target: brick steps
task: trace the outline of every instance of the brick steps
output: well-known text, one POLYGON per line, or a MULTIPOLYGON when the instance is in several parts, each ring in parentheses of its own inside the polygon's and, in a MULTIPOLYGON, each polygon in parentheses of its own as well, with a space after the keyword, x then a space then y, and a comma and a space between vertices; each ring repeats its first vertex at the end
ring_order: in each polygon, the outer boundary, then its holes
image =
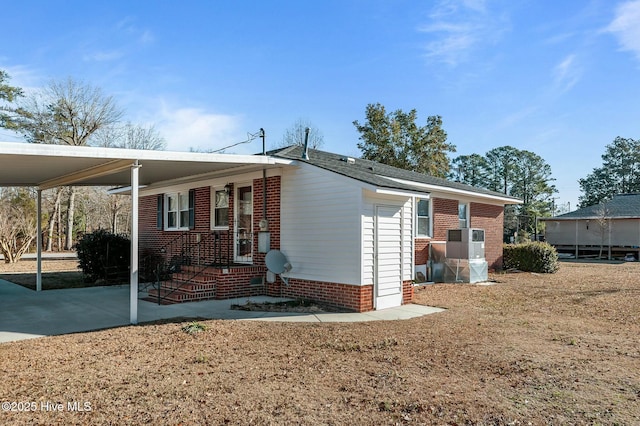
POLYGON ((216 268, 210 267, 203 270, 197 266, 183 266, 180 271, 173 273, 171 279, 161 283, 160 289, 150 289, 145 300, 157 302, 159 294, 161 298, 161 304, 168 304, 215 299, 224 299, 232 297, 249 296, 260 294, 264 289, 264 284, 262 280, 262 268, 247 265, 247 267, 216 268))
POLYGON ((204 291, 195 292, 185 291, 181 288, 174 291, 171 289, 161 288, 160 290, 154 289, 149 291, 149 295, 147 299, 153 301, 157 301, 158 293, 159 292, 163 302, 178 303, 206 300, 215 298, 215 289, 204 291))

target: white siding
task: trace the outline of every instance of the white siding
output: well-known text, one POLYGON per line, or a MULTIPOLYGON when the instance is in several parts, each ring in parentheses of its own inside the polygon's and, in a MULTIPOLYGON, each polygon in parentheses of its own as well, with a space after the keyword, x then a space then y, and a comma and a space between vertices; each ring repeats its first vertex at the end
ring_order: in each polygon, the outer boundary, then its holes
POLYGON ((330 282, 361 285, 360 214, 362 192, 359 184, 349 179, 313 166, 301 164, 299 168, 288 168, 283 171, 282 180, 281 211, 281 251, 286 255, 293 267, 289 277, 330 282))
POLYGON ((408 197, 400 197, 382 196, 366 191, 363 203, 362 218, 362 280, 364 284, 373 284, 375 275, 374 265, 375 217, 375 205, 394 205, 402 207, 402 261, 400 266, 403 280, 411 280, 413 276, 413 207, 412 198, 408 197))
POLYGON ((377 245, 376 250, 377 267, 375 289, 374 288, 375 299, 374 303, 377 310, 395 306, 400 306, 402 302, 402 291, 401 274, 403 251, 402 240, 403 210, 401 206, 378 205, 376 209, 376 231, 375 240, 377 245))
POLYGON ((640 245, 640 220, 636 219, 616 219, 608 221, 607 224, 611 229, 603 229, 598 223, 598 219, 592 219, 588 221, 585 219, 576 220, 559 221, 545 220, 546 225, 545 236, 548 243, 555 245, 572 245, 576 244, 576 236, 578 245, 588 245, 597 246, 601 245, 624 246, 636 246, 640 245))
POLYGON ((375 270, 374 255, 375 257, 375 245, 374 241, 375 231, 375 211, 374 202, 367 197, 364 202, 362 214, 362 280, 364 284, 370 285, 374 284, 375 270))
POLYGON ((402 238, 403 244, 403 262, 402 277, 403 281, 411 280, 413 279, 414 265, 414 237, 415 233, 413 228, 414 224, 414 202, 412 197, 405 202, 403 209, 403 234, 402 238))

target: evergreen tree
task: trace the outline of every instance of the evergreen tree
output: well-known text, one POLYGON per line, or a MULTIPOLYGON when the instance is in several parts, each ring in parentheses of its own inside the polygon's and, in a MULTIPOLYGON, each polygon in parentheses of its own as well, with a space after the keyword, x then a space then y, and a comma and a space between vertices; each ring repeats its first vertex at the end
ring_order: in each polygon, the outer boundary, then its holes
POLYGON ((446 142, 447 134, 442 128, 442 120, 440 116, 429 116, 425 126, 416 125, 417 111, 413 109, 407 113, 399 109, 391 113, 387 113, 384 106, 378 103, 368 105, 366 109, 366 122, 362 124, 356 120, 352 123, 360 134, 358 147, 362 152, 362 158, 401 168, 444 178, 449 174, 450 166, 448 152, 455 152, 455 146, 446 142))
POLYGON ((636 192, 640 192, 640 140, 616 137, 614 141, 605 147, 605 152, 602 156, 603 166, 595 169, 584 178, 578 181, 583 194, 579 198, 580 207, 584 207, 599 204, 610 199, 615 195, 636 192))

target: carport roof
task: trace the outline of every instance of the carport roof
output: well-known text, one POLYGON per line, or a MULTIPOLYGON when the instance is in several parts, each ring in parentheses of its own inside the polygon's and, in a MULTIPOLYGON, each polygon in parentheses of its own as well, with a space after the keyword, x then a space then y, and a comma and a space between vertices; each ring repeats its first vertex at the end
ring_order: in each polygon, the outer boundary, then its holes
POLYGON ((259 155, 246 155, 159 151, 35 144, 7 142, 0 142, 0 186, 27 186, 47 189, 57 186, 71 185, 86 186, 129 186, 131 181, 131 168, 136 162, 141 166, 139 170, 139 185, 146 186, 156 183, 185 179, 195 176, 205 176, 263 169, 292 163, 292 161, 259 155))

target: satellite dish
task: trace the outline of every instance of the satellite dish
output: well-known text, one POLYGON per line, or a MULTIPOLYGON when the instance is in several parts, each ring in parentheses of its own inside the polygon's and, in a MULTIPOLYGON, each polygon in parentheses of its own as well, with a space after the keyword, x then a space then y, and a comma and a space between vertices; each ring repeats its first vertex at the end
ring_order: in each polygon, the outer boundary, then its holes
POLYGON ((292 265, 288 261, 286 257, 283 253, 278 250, 270 250, 265 257, 265 263, 269 271, 275 274, 281 275, 281 278, 285 283, 288 287, 288 279, 280 274, 288 272, 292 269, 292 265))
POLYGON ((287 259, 284 254, 278 250, 270 250, 265 257, 265 262, 268 269, 274 273, 279 274, 287 272, 292 268, 287 259))

